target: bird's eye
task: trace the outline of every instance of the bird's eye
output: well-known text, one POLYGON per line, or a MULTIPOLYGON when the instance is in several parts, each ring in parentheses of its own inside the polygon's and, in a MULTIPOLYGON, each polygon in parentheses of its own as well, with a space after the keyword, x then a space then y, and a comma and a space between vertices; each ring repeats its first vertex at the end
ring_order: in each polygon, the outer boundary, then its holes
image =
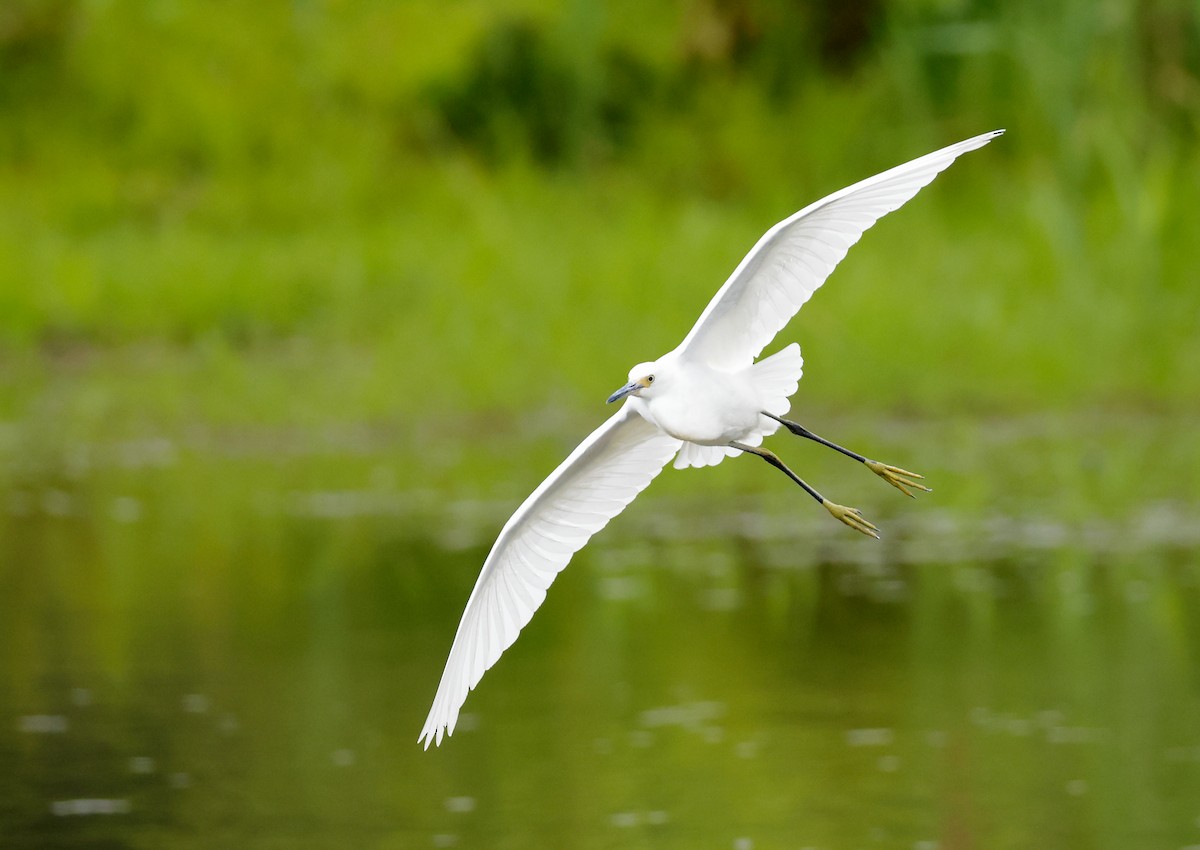
POLYGON ((652 384, 655 380, 654 375, 649 375, 647 378, 647 382, 648 384, 652 384))

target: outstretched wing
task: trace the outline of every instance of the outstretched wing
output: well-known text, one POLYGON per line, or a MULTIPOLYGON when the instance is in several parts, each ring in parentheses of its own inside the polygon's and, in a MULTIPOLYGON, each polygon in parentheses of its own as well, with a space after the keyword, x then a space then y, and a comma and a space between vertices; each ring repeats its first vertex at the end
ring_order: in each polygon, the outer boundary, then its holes
POLYGON ((983 146, 1005 131, 997 130, 962 141, 862 181, 814 203, 774 226, 763 236, 726 281, 676 351, 686 357, 699 360, 726 371, 746 368, 824 281, 866 230, 884 215, 902 206, 960 155, 983 146))
POLYGON ((462 617, 429 715, 419 738, 427 748, 453 732, 463 702, 485 673, 511 644, 545 598, 546 590, 575 553, 644 489, 682 445, 646 421, 627 404, 581 443, 527 499, 505 525, 487 557, 462 617))

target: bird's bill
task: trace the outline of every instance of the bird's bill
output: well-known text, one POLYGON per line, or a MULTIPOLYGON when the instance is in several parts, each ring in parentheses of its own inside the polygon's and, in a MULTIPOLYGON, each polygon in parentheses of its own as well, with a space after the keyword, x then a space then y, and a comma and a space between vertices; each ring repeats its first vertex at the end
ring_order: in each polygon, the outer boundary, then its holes
POLYGON ((630 382, 615 392, 607 399, 607 403, 612 403, 628 395, 633 392, 642 388, 642 384, 638 382, 630 382))

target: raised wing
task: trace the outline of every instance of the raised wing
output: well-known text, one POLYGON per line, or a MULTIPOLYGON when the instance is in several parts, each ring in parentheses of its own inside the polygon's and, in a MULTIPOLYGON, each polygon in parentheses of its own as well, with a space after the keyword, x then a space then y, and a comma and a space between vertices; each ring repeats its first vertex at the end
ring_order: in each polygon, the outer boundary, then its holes
POLYGON ((485 562, 465 608, 429 715, 419 738, 427 748, 453 732, 463 702, 484 674, 513 642, 545 598, 547 588, 579 549, 642 491, 677 451, 682 443, 649 424, 627 404, 582 442, 558 468, 529 496, 503 528, 485 562))
POLYGON ((1005 132, 997 130, 962 141, 862 181, 814 203, 774 226, 762 237, 721 288, 676 351, 683 357, 701 360, 719 369, 735 370, 747 367, 825 280, 867 229, 884 215, 902 206, 960 155, 983 146, 1005 132))

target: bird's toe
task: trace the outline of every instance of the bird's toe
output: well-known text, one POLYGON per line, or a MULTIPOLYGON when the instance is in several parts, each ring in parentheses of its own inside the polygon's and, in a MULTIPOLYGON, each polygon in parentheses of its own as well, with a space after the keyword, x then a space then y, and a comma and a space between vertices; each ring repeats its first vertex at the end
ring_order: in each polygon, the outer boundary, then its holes
POLYGON ((839 505, 826 500, 823 504, 830 513, 837 519, 857 531, 868 536, 878 539, 879 535, 877 527, 862 516, 861 511, 855 508, 839 505))
POLYGON ((865 462, 869 469, 902 492, 911 497, 915 497, 909 488, 931 493, 931 489, 920 482, 924 479, 922 475, 876 461, 869 460, 865 462))

